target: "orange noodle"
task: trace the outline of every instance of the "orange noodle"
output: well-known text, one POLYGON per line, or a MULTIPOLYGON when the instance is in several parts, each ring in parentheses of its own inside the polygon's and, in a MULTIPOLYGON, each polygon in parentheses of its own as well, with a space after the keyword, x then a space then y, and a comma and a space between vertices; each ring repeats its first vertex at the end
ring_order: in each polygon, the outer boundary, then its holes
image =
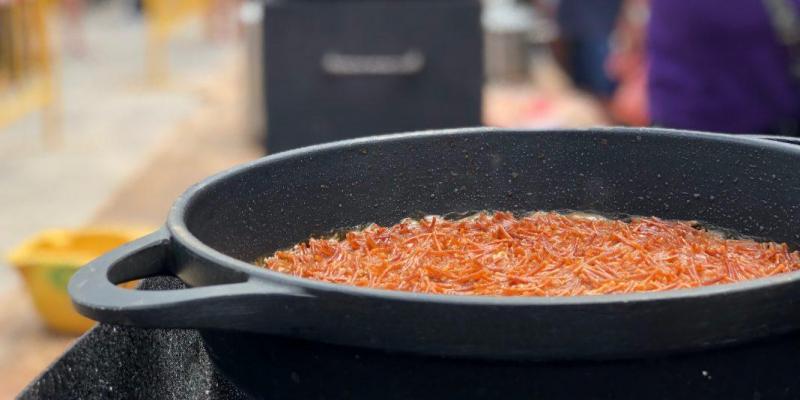
POLYGON ((639 217, 626 221, 548 212, 541 212, 518 218, 507 212, 480 213, 462 220, 447 220, 434 215, 417 220, 407 219, 388 228, 372 224, 363 229, 348 232, 340 238, 312 239, 258 261, 261 266, 294 276, 347 285, 437 294, 512 296, 566 296, 650 292, 728 283, 794 271, 800 268, 800 253, 789 250, 786 244, 727 238, 718 233, 697 228, 693 222, 639 217))

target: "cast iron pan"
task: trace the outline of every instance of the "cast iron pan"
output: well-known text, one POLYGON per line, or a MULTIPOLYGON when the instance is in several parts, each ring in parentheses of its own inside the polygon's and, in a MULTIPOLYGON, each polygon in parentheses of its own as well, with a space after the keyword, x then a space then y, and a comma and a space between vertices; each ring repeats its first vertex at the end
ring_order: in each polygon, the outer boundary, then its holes
POLYGON ((83 267, 70 282, 69 291, 80 313, 100 321, 145 327, 196 328, 235 339, 238 332, 385 351, 473 359, 514 360, 555 360, 620 359, 701 350, 792 332, 800 326, 800 274, 794 273, 740 283, 658 293, 559 298, 444 296, 359 288, 300 279, 249 265, 255 258, 333 229, 373 222, 389 225, 409 216, 483 210, 572 210, 691 219, 796 246, 800 239, 800 173, 800 146, 751 138, 657 129, 601 129, 554 131, 512 131, 481 128, 389 135, 333 143, 276 154, 213 176, 189 189, 176 202, 163 229, 117 249, 83 267), (118 288, 115 283, 157 275, 175 275, 192 288, 183 290, 141 291, 118 288))

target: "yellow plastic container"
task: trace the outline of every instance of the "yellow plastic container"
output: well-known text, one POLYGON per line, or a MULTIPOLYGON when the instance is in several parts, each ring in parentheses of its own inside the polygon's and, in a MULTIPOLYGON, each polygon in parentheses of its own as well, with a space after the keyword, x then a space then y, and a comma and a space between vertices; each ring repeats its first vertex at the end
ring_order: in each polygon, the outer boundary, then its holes
POLYGON ((63 333, 81 334, 91 327, 95 322, 78 314, 74 309, 67 291, 68 281, 76 270, 93 259, 114 248, 149 233, 146 229, 92 229, 74 230, 48 230, 38 234, 11 252, 8 257, 9 261, 22 275, 38 312, 49 328, 63 333))

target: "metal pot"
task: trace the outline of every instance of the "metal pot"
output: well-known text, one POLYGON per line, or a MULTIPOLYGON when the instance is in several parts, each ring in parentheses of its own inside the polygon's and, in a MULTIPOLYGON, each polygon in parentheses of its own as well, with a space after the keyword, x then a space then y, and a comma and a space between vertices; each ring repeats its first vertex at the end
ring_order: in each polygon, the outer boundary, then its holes
POLYGON ((272 155, 222 173, 193 186, 177 200, 163 229, 111 252, 85 266, 72 279, 69 289, 77 309, 85 316, 104 322, 147 327, 198 328, 217 367, 250 394, 288 398, 417 398, 545 397, 588 395, 601 388, 611 398, 642 397, 640 384, 652 385, 651 399, 716 395, 737 396, 757 390, 798 395, 798 380, 751 369, 770 353, 769 366, 800 367, 800 346, 791 334, 800 327, 800 272, 732 284, 656 293, 567 297, 492 297, 431 295, 353 287, 297 278, 253 266, 249 261, 332 229, 368 223, 394 224, 404 217, 484 210, 575 210, 699 220, 736 231, 794 245, 800 242, 800 175, 792 167, 800 163, 800 148, 785 143, 725 135, 654 129, 601 129, 554 131, 515 131, 480 128, 380 136, 315 146, 272 155), (192 288, 183 290, 141 291, 118 288, 117 283, 157 275, 175 275, 192 288), (710 367, 731 369, 727 377, 708 377, 710 367))

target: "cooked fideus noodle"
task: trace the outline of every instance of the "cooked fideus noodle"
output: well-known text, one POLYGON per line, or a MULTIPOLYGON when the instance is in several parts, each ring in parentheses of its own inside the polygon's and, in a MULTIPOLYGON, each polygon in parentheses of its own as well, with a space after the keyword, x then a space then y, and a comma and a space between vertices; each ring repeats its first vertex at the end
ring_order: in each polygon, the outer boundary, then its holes
POLYGON ((764 277, 800 269, 800 255, 783 244, 727 237, 717 232, 701 229, 689 221, 662 220, 654 217, 638 217, 625 221, 587 215, 540 212, 521 217, 505 212, 477 214, 460 220, 448 220, 434 215, 417 220, 407 219, 388 227, 373 225, 328 238, 311 239, 257 261, 258 265, 294 276, 347 285, 438 294, 510 296, 561 296, 594 295, 660 291, 720 284, 764 277))

